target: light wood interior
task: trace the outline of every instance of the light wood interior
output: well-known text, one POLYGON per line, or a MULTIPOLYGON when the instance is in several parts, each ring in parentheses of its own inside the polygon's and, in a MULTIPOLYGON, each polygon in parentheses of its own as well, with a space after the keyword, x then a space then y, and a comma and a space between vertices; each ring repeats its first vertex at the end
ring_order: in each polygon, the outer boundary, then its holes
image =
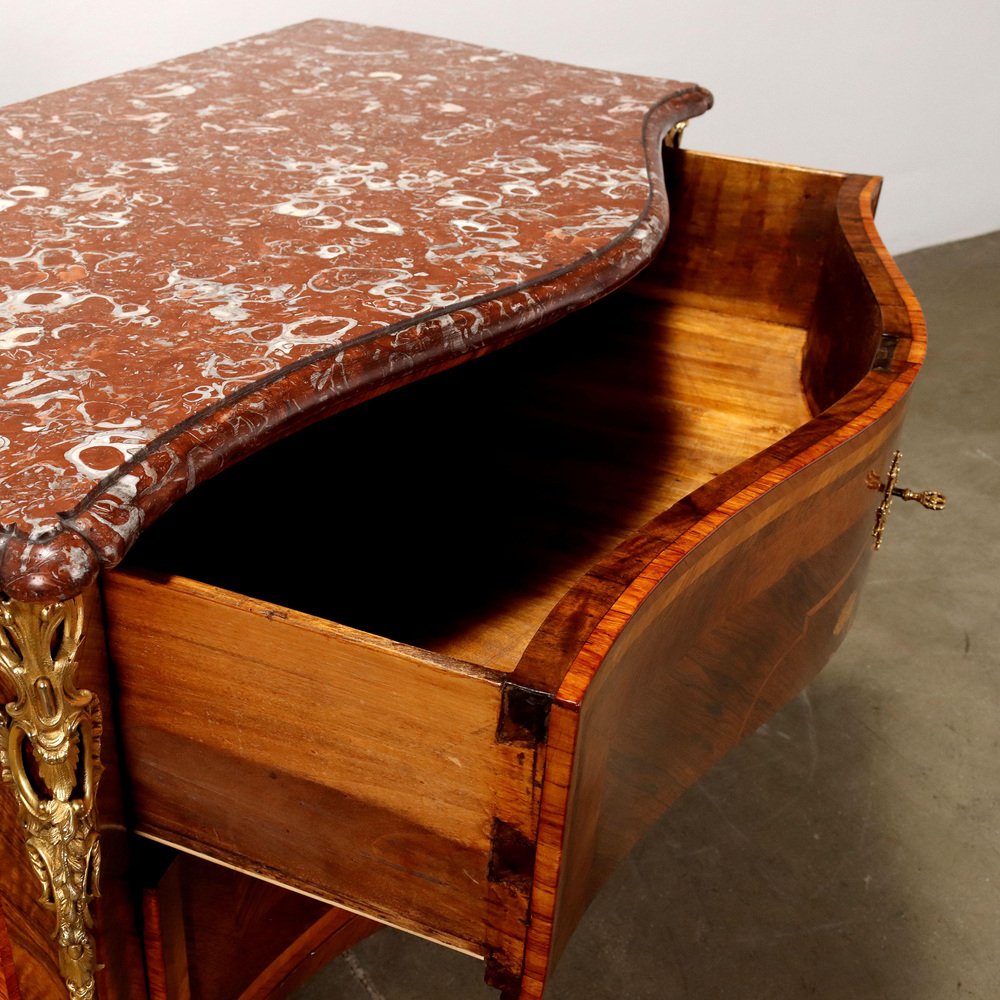
POLYGON ((790 432, 810 417, 798 378, 804 330, 686 306, 673 307, 624 291, 510 351, 344 413, 207 483, 148 533, 129 562, 193 578, 495 669, 510 671, 551 608, 595 559, 697 487, 790 432), (254 533, 245 524, 259 519, 267 527, 254 533), (227 518, 234 505, 242 516, 227 518))
MULTIPOLYGON (((557 380, 528 390, 540 424, 570 437, 575 426, 603 447, 591 454, 536 455, 522 486, 537 496, 543 511, 548 497, 559 496, 559 505, 544 511, 551 537, 564 533, 572 539, 565 552, 554 553, 539 546, 531 556, 542 569, 530 590, 508 594, 493 612, 435 637, 435 650, 510 672, 553 606, 597 557, 620 543, 646 522, 708 481, 781 438, 810 418, 799 382, 800 359, 805 335, 802 330, 686 306, 665 307, 639 294, 622 293, 597 306, 589 324, 575 323, 560 336, 592 339, 586 373, 575 385, 571 400, 563 398, 557 380), (568 474, 580 491, 559 495, 559 480, 568 474), (600 345, 602 335, 614 339, 614 344, 600 345)), ((545 542, 544 531, 531 534, 545 542)))
POLYGON ((546 616, 587 568, 657 514, 806 422, 812 416, 802 384, 802 362, 841 176, 690 154, 670 166, 673 225, 666 247, 644 273, 620 290, 511 348, 363 404, 270 447, 203 485, 144 534, 125 565, 176 574, 496 670, 511 672, 546 616))

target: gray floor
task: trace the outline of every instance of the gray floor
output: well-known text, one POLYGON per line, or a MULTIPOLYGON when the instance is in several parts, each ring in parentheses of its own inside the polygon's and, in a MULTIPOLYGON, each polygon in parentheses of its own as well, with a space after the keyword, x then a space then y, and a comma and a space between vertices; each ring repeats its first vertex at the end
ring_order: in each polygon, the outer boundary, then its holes
MULTIPOLYGON (((822 1000, 931 1000, 1000 997, 1000 770, 997 751, 1000 734, 1000 532, 1000 328, 1000 233, 908 254, 899 261, 925 308, 930 332, 930 358, 915 390, 902 445, 904 485, 947 491, 950 507, 940 515, 896 503, 882 551, 876 556, 855 628, 823 674, 804 694, 692 789, 649 834, 594 902, 557 970, 546 1000, 669 1000, 818 998, 822 1000)), ((386 930, 335 962, 298 993, 298 1000, 496 1000, 483 985, 481 963, 396 932, 386 930)))

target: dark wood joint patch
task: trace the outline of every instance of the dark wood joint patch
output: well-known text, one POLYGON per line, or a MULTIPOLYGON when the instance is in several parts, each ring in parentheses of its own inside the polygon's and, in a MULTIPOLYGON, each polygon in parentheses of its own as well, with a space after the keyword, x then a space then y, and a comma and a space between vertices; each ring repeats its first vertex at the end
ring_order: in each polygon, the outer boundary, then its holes
POLYGON ((500 991, 500 1000, 516 1000, 519 994, 523 973, 512 971, 499 955, 491 953, 486 956, 484 978, 486 985, 500 991))
POLYGON ((519 996, 523 972, 525 931, 530 923, 530 895, 535 863, 536 844, 514 825, 495 816, 492 827, 490 860, 488 870, 491 900, 496 916, 503 915, 501 921, 494 926, 505 928, 488 947, 485 962, 485 982, 501 992, 501 1000, 515 1000, 519 996))
POLYGON ((899 337, 892 335, 883 335, 880 340, 872 367, 873 371, 887 371, 891 366, 899 341, 899 337))
POLYGON ((513 825, 494 817, 491 838, 491 850, 488 875, 490 882, 503 883, 520 888, 530 889, 534 871, 536 844, 513 825))
POLYGON ((497 729, 497 741, 501 743, 519 744, 532 746, 544 743, 547 737, 548 723, 553 697, 550 693, 538 691, 518 684, 508 682, 504 684, 500 716, 497 729))

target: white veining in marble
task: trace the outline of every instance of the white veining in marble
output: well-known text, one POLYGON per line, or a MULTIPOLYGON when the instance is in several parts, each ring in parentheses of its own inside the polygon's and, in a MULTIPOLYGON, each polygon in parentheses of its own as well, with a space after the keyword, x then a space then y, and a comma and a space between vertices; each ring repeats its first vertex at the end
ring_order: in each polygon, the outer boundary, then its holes
POLYGON ((707 94, 688 85, 570 67, 439 39, 334 22, 311 22, 0 110, 0 527, 20 538, 42 540, 70 523, 110 561, 120 558, 161 488, 183 479, 187 489, 207 472, 188 453, 194 439, 226 456, 252 447, 283 420, 365 384, 395 379, 432 360, 479 351, 495 333, 509 334, 621 280, 647 259, 665 231, 665 198, 650 176, 644 118, 668 97, 695 114, 707 107, 707 94))

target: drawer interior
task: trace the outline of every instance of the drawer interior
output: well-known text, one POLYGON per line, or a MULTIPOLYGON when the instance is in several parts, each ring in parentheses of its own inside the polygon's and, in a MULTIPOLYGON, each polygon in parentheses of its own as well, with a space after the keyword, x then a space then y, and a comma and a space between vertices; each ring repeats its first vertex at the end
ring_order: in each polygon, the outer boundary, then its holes
POLYGON ((836 193, 843 176, 691 154, 668 163, 673 215, 668 243, 649 267, 621 289, 513 347, 343 412, 260 452, 203 485, 143 534, 124 566, 183 576, 492 669, 510 671, 551 609, 588 567, 661 511, 808 421, 816 391, 802 379, 814 304, 834 222, 836 193))
POLYGON ((505 352, 363 404, 262 452, 200 487, 142 537, 128 563, 196 579, 387 637, 500 669, 513 669, 521 652, 550 609, 591 562, 693 489, 785 435, 809 418, 798 375, 805 333, 800 329, 683 306, 669 308, 627 288, 505 352))

